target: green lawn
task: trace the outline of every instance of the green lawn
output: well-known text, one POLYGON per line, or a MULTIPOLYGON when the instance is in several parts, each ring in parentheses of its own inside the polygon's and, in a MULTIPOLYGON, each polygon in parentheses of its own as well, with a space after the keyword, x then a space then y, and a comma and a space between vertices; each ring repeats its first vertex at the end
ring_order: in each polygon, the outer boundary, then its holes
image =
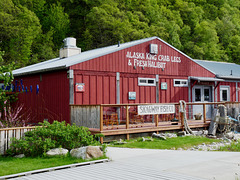
POLYGON ((230 144, 232 145, 225 146, 220 148, 220 151, 225 151, 236 152, 240 152, 240 145, 239 140, 238 142, 234 142, 230 144))
POLYGON ((182 148, 184 149, 189 148, 196 145, 203 144, 201 143, 209 144, 213 142, 218 142, 221 140, 214 139, 210 139, 205 137, 195 136, 184 136, 186 137, 169 138, 165 140, 162 140, 154 138, 153 141, 141 141, 141 138, 133 140, 125 141, 129 143, 118 145, 112 145, 110 146, 117 147, 136 148, 156 149, 173 149, 182 148))
MULTIPOLYGON (((0 156, 0 176, 8 175, 13 174, 30 171, 34 170, 47 168, 59 166, 64 165, 72 164, 77 163, 86 162, 86 160, 79 159, 70 157, 48 157, 26 158, 22 158, 4 157, 0 156)), ((101 158, 98 159, 102 159, 107 157, 105 156, 101 158)), ((92 159, 95 160, 97 159, 92 159)))

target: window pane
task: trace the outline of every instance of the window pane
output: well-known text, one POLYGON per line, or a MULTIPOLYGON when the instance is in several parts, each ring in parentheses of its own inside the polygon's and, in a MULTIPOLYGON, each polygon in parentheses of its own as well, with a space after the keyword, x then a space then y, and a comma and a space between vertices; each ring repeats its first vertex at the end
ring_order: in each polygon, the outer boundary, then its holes
POLYGON ((195 89, 195 101, 201 101, 201 89, 195 89))
POLYGON ((154 80, 148 80, 148 83, 153 84, 154 84, 154 80))
POLYGON ((222 90, 222 101, 227 101, 227 90, 222 90))
POLYGON ((210 93, 209 89, 204 89, 204 101, 210 101, 210 93))
POLYGON ((140 79, 140 83, 146 83, 146 80, 144 79, 140 79))
POLYGON ((180 84, 180 81, 175 81, 175 84, 180 84))

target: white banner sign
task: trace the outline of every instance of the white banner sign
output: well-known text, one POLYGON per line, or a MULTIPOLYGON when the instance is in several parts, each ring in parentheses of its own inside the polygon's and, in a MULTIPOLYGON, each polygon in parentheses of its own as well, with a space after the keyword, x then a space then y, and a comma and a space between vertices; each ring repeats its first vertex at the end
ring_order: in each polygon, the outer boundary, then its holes
POLYGON ((163 105, 139 105, 138 108, 138 115, 145 115, 162 114, 171 114, 175 113, 175 105, 170 105, 167 104, 163 105))

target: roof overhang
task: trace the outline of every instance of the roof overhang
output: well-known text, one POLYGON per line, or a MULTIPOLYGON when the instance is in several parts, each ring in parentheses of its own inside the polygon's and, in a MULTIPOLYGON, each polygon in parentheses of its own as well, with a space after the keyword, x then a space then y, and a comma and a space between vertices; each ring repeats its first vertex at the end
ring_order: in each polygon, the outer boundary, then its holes
POLYGON ((221 82, 226 80, 218 78, 206 77, 190 77, 191 80, 195 80, 199 82, 205 81, 206 82, 217 82, 221 81, 221 82))
POLYGON ((220 75, 216 75, 217 78, 225 79, 232 80, 240 80, 240 77, 238 76, 230 76, 232 75, 228 76, 220 75))
POLYGON ((16 70, 12 71, 14 77, 26 75, 35 74, 39 73, 52 71, 57 70, 65 69, 68 68, 64 65, 65 66, 61 66, 50 68, 41 69, 37 70, 29 71, 26 72, 22 71, 18 72, 18 70, 16 70))

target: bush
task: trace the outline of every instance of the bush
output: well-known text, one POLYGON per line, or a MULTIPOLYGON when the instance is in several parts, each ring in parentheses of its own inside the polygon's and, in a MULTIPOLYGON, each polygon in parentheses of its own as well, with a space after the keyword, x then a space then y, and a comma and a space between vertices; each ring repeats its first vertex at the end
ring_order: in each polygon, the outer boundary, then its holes
POLYGON ((100 144, 96 139, 90 132, 87 127, 79 127, 75 125, 71 125, 64 123, 66 122, 61 122, 55 121, 51 124, 45 121, 40 125, 43 127, 38 127, 34 130, 25 133, 25 137, 21 139, 13 139, 10 148, 7 152, 8 155, 22 154, 22 152, 26 156, 39 156, 44 155, 49 149, 61 147, 69 150, 75 148, 91 145, 98 145, 100 144))

